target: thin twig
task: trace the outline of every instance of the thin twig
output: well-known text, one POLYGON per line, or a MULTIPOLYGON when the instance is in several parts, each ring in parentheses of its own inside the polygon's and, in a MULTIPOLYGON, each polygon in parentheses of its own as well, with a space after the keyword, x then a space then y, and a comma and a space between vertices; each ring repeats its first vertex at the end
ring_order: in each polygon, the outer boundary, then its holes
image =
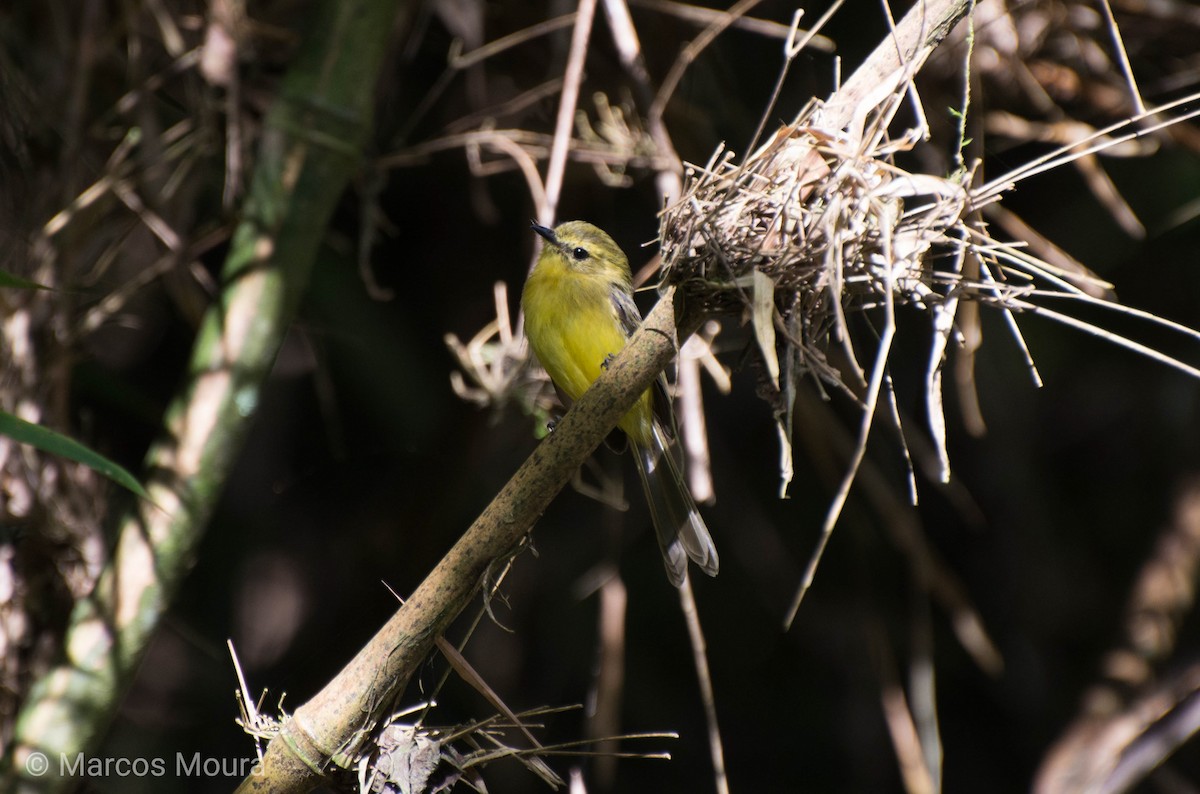
POLYGON ((716 37, 738 18, 743 16, 762 0, 740 0, 719 18, 711 23, 696 39, 685 46, 676 59, 661 85, 648 113, 651 119, 662 118, 665 108, 683 75, 696 57, 714 41, 716 37))
POLYGON ((1130 91, 1130 98, 1138 115, 1145 113, 1146 109, 1131 66, 1120 29, 1115 20, 1109 0, 1099 0, 1108 27, 1113 40, 1115 50, 1130 91))
POLYGON ((563 85, 545 181, 546 195, 545 204, 537 207, 538 220, 542 225, 553 226, 565 171, 568 145, 570 141, 588 47, 589 40, 596 7, 596 0, 580 0, 576 16, 567 63, 564 72, 563 85))
POLYGON ((884 302, 885 320, 864 402, 864 408, 857 442, 845 475, 828 508, 818 541, 804 572, 799 586, 784 621, 784 626, 790 628, 802 602, 815 577, 816 570, 822 558, 866 452, 869 435, 885 374, 887 362, 895 332, 894 305, 889 293, 884 302))
MULTIPOLYGON (((672 0, 632 0, 632 4, 639 7, 672 15, 701 26, 706 26, 720 21, 727 11, 679 2, 672 0)), ((793 37, 796 31, 788 25, 768 20, 743 15, 732 22, 733 27, 759 35, 782 40, 786 40, 793 37)), ((816 34, 816 28, 811 31, 801 31, 805 36, 810 38, 810 45, 823 52, 832 53, 836 48, 835 42, 827 37, 816 34)))
POLYGON ((701 700, 705 714, 709 744, 710 756, 713 766, 715 788, 718 794, 729 794, 730 788, 725 766, 723 745, 717 715, 711 672, 708 664, 706 643, 690 579, 686 574, 679 591, 681 606, 686 622, 701 694, 701 700))

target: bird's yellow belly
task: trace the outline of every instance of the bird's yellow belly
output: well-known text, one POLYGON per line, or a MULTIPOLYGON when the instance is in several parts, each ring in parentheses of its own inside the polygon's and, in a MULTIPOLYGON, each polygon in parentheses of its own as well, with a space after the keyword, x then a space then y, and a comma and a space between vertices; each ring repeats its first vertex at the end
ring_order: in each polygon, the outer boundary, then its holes
MULTIPOLYGON (((589 285, 578 285, 575 289, 562 283, 552 288, 532 282, 525 296, 526 303, 548 300, 556 303, 549 311, 526 309, 526 332, 535 355, 562 392, 572 401, 577 400, 600 375, 608 358, 615 355, 624 347, 626 339, 619 325, 605 284, 600 287, 605 291, 599 297, 581 294, 589 285)), ((651 413, 650 395, 647 391, 618 425, 636 442, 643 442, 649 437, 651 413)))

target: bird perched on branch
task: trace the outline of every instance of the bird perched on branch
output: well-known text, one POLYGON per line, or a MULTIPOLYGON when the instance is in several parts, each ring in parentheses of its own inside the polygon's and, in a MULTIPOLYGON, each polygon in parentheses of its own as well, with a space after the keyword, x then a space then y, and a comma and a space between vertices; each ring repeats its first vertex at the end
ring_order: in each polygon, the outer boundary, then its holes
MULTIPOLYGON (((632 276, 626 256, 607 233, 587 222, 570 221, 551 229, 534 223, 532 227, 545 241, 539 258, 526 283, 522 295, 526 332, 533 352, 560 392, 573 402, 593 383, 639 325, 641 316, 632 296, 632 276)), ((654 413, 652 389, 644 393, 618 424, 632 449, 670 581, 678 588, 685 580, 688 557, 709 575, 717 575, 719 560, 714 544, 683 478, 675 444, 666 427, 672 425, 668 405, 661 421, 654 413)))

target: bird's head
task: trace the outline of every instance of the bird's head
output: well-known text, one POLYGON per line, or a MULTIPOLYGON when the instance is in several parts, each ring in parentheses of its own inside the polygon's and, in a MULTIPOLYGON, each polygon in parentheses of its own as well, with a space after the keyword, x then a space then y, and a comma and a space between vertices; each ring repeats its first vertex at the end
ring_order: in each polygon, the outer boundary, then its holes
POLYGON ((590 275, 600 276, 628 284, 631 279, 629 264, 625 255, 609 234, 591 224, 581 221, 567 221, 552 229, 535 223, 530 224, 535 231, 546 240, 539 258, 539 265, 551 256, 560 265, 574 271, 590 275))

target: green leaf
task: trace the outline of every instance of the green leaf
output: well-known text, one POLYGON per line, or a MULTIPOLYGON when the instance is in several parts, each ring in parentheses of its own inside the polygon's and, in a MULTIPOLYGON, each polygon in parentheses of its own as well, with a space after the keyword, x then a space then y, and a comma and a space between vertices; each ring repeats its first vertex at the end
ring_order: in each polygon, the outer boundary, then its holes
POLYGON ((50 287, 27 280, 2 270, 0 270, 0 287, 9 287, 27 289, 37 289, 50 290, 50 287))
POLYGON ((143 487, 128 470, 71 438, 39 425, 27 422, 9 413, 0 411, 0 433, 21 443, 28 444, 46 452, 64 457, 83 464, 142 497, 149 498, 143 487))

